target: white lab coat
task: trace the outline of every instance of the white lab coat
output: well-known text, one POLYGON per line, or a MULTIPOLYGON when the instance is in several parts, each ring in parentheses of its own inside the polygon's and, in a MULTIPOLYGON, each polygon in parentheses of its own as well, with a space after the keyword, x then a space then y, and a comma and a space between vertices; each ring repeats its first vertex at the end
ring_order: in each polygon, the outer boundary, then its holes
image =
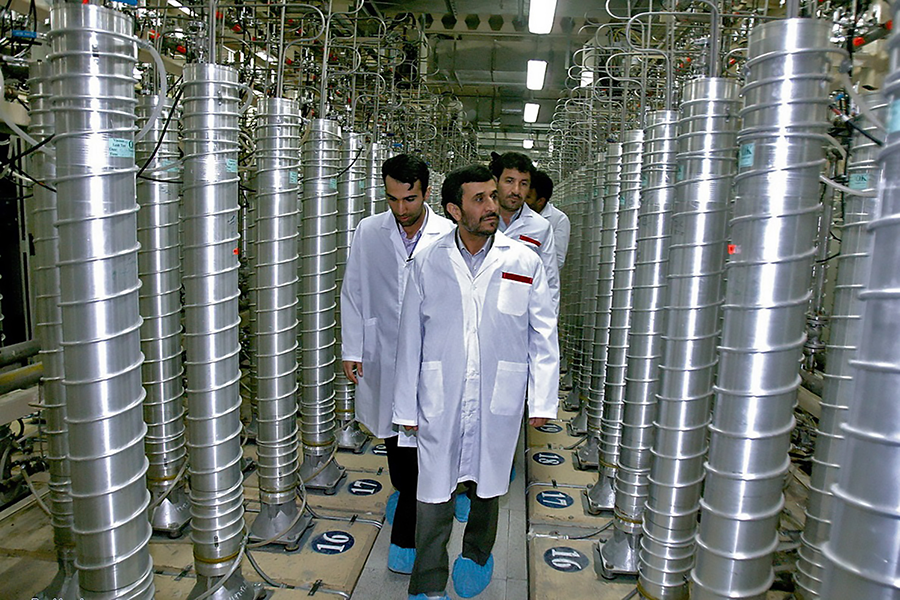
MULTIPOLYGON (((382 438, 397 435, 392 426, 392 404, 396 348, 401 306, 410 262, 395 218, 389 210, 360 220, 354 234, 345 271, 341 294, 342 360, 362 362, 364 376, 360 378, 355 393, 356 418, 375 435, 382 438)), ((413 256, 418 255, 443 234, 453 229, 453 222, 436 214, 427 205, 428 216, 413 256)))
POLYGON ((554 304, 558 314, 560 293, 559 269, 553 232, 550 222, 532 209, 527 204, 523 204, 521 213, 518 218, 509 225, 503 233, 508 237, 522 242, 536 252, 541 258, 546 274, 554 304))
POLYGON ((554 241, 557 257, 558 269, 562 269, 565 261, 570 237, 571 225, 568 216, 563 212, 548 202, 539 214, 550 222, 553 233, 554 241))
POLYGON ((418 501, 435 504, 449 500, 459 481, 476 481, 478 497, 488 498, 508 492, 510 470, 526 403, 527 390, 528 417, 557 417, 559 362, 556 314, 541 261, 523 245, 498 232, 479 270, 472 276, 451 231, 414 259, 402 311, 397 357, 394 420, 398 425, 418 426, 418 501))

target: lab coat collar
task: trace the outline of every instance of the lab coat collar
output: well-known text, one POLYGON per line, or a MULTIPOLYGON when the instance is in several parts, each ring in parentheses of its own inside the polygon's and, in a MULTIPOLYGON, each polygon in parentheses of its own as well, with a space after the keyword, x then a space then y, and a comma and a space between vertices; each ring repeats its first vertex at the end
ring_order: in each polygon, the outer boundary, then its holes
POLYGON ((498 230, 494 235, 493 243, 486 256, 479 270, 472 276, 456 244, 456 239, 457 231, 455 229, 435 243, 448 250, 451 260, 458 269, 473 278, 488 270, 492 265, 500 260, 503 255, 512 245, 513 240, 498 230))
POLYGON ((383 217, 380 228, 389 230, 388 234, 391 240, 395 250, 404 261, 417 255, 420 249, 429 245, 422 243, 426 236, 439 236, 442 232, 440 226, 439 219, 429 205, 425 204, 426 215, 426 219, 422 229, 419 241, 413 251, 412 257, 408 257, 405 246, 401 238, 401 230, 390 209, 382 213, 383 217))

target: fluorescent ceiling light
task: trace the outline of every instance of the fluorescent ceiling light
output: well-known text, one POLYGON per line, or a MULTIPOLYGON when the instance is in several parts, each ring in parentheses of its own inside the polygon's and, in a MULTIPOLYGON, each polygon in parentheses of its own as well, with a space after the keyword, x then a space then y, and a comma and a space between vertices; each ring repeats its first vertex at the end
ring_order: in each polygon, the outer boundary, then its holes
POLYGON ((185 7, 177 0, 167 0, 168 5, 172 6, 178 9, 184 13, 190 16, 194 15, 193 11, 185 7))
POLYGON ((532 149, 534 146, 534 140, 530 139, 524 139, 522 144, 524 149, 532 149))
POLYGON ((556 0, 531 0, 529 12, 529 32, 536 34, 548 34, 552 29, 555 16, 556 4, 556 0))
POLYGON ((544 87, 544 82, 547 66, 547 62, 542 60, 528 60, 527 65, 527 70, 526 85, 529 90, 540 90, 544 87))
POLYGON ((266 62, 273 62, 273 59, 264 51, 259 51, 255 53, 257 57, 266 62))
POLYGON ((525 104, 524 109, 524 113, 523 118, 525 122, 532 123, 536 122, 538 116, 539 108, 539 104, 530 102, 525 104))

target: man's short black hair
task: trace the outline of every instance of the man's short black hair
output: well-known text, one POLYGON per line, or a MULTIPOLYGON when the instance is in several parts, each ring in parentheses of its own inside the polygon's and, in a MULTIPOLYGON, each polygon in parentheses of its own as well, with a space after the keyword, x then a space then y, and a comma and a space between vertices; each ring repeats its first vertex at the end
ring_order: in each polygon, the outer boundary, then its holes
POLYGON ((499 179, 505 169, 514 169, 523 173, 528 173, 533 176, 535 171, 535 168, 530 158, 522 153, 514 152, 508 152, 501 155, 492 152, 491 155, 490 169, 495 178, 499 179))
POLYGON ((441 205, 447 218, 454 220, 447 209, 448 204, 454 204, 462 208, 463 184, 473 182, 484 182, 493 180, 494 178, 490 170, 482 164, 474 164, 468 166, 462 167, 450 172, 445 178, 441 190, 441 205))
POLYGON ((531 187, 535 190, 535 194, 536 199, 544 198, 548 200, 552 197, 554 186, 553 182, 549 175, 543 171, 537 170, 532 174, 531 187))
POLYGON ((385 161, 382 166, 382 178, 384 182, 388 176, 398 181, 409 185, 411 190, 416 181, 420 181, 423 195, 427 189, 429 182, 429 170, 427 164, 420 158, 414 155, 408 154, 399 154, 385 161))

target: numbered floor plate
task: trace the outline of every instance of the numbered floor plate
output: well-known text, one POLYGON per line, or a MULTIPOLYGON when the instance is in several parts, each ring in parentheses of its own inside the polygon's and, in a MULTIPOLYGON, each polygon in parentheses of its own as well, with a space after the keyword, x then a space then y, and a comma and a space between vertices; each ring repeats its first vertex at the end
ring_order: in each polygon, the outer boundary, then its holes
POLYGON ((529 599, 534 600, 563 600, 580 599, 603 600, 620 600, 635 587, 633 582, 614 583, 598 580, 593 567, 593 541, 536 537, 529 540, 529 562, 530 584, 529 599))

